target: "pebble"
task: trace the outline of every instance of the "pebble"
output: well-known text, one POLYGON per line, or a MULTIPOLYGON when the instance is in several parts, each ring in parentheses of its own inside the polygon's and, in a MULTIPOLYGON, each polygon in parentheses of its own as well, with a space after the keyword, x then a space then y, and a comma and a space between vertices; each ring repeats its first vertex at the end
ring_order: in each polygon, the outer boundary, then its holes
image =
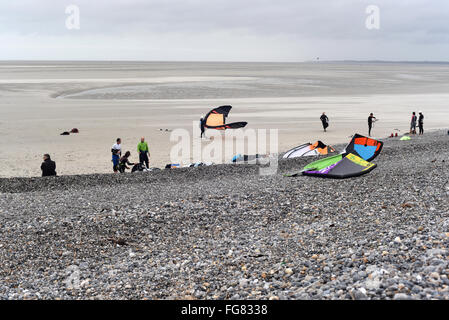
POLYGON ((432 272, 431 274, 430 272, 430 277, 436 280, 439 280, 440 279, 440 275, 436 272, 432 272))
POLYGON ((292 275, 293 274, 293 270, 291 268, 287 268, 286 270, 285 268, 285 273, 288 275, 292 275))
POLYGON ((412 297, 406 294, 402 293, 396 293, 393 298, 393 300, 411 300, 412 298, 412 297))
POLYGON ((360 290, 354 290, 352 293, 353 299, 356 300, 366 300, 367 298, 366 293, 365 295, 364 291, 360 290))

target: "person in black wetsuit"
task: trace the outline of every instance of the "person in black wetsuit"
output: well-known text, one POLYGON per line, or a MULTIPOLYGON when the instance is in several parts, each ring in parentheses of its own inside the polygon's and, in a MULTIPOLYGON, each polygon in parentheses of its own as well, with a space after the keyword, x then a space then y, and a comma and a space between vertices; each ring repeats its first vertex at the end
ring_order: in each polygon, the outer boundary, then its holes
POLYGON ((131 154, 130 151, 127 151, 124 156, 121 157, 119 161, 118 169, 120 173, 124 173, 126 169, 131 169, 126 165, 130 165, 132 166, 136 164, 134 163, 129 162, 129 158, 131 154))
POLYGON ((422 112, 420 110, 419 114, 418 123, 419 131, 419 135, 423 135, 424 133, 424 127, 423 129, 424 121, 424 116, 422 112))
POLYGON ((204 118, 202 118, 201 117, 200 122, 201 135, 200 137, 202 140, 203 135, 205 135, 205 125, 204 118))
POLYGON ((320 118, 321 121, 323 126, 324 132, 326 132, 326 128, 329 126, 329 119, 325 114, 325 113, 324 111, 320 118))
POLYGON ((369 136, 371 136, 371 132, 373 124, 373 122, 377 121, 376 120, 376 117, 374 117, 373 113, 370 113, 370 116, 368 118, 368 124, 369 132, 369 136))
POLYGON ((41 163, 42 176, 55 176, 57 175, 55 169, 56 169, 56 165, 54 161, 52 161, 49 154, 44 154, 43 159, 44 160, 42 164, 41 163))

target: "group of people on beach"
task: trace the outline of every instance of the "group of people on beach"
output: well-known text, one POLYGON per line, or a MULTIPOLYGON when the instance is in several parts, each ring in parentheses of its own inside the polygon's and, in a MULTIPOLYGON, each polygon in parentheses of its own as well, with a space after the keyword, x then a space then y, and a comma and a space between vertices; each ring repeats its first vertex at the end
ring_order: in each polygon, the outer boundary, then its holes
POLYGON ((422 112, 420 110, 419 113, 419 119, 416 115, 416 112, 413 112, 412 115, 410 126, 410 134, 416 134, 416 128, 418 122, 419 131, 419 135, 423 135, 424 133, 424 116, 422 112))
MULTIPOLYGON (((329 126, 329 119, 327 115, 326 115, 324 111, 320 117, 320 121, 321 120, 324 132, 327 132, 327 130, 326 130, 329 126)), ((371 131, 373 127, 373 123, 377 120, 373 113, 370 113, 369 117, 368 118, 368 135, 371 136, 371 131)))
MULTIPOLYGON (((419 131, 419 135, 425 134, 424 133, 424 116, 422 112, 423 111, 419 111, 419 119, 416 115, 416 112, 413 112, 410 127, 410 134, 416 134, 416 127, 418 123, 419 131)), ((377 120, 377 119, 372 112, 369 116, 368 119, 368 135, 371 136, 371 132, 374 124, 377 120)), ((321 120, 324 132, 328 131, 326 130, 329 126, 329 119, 327 115, 326 115, 324 111, 320 117, 320 121, 321 120)))
MULTIPOLYGON (((119 173, 124 173, 126 169, 130 169, 128 165, 132 166, 137 164, 129 161, 131 154, 129 150, 122 156, 121 138, 117 138, 111 149, 112 156, 113 170, 114 173, 121 172, 119 173)), ((143 167, 149 169, 149 162, 150 154, 148 145, 143 136, 137 146, 137 151, 139 155, 139 164, 143 167)), ((43 156, 43 163, 41 164, 42 176, 56 176, 56 165, 48 153, 43 156)), ((424 114, 419 110, 419 118, 413 111, 410 126, 410 134, 416 134, 416 128, 418 125, 420 135, 424 134, 424 114)), ((374 122, 378 120, 371 112, 368 118, 368 134, 370 137, 374 122)), ((329 125, 329 118, 324 111, 320 117, 324 131, 325 133, 329 125)), ((204 119, 202 117, 200 121, 201 137, 203 137, 205 129, 204 119)))
MULTIPOLYGON (((119 173, 124 173, 126 169, 131 169, 127 165, 132 166, 136 164, 129 161, 129 158, 131 155, 130 151, 126 151, 126 153, 122 156, 121 138, 117 138, 116 143, 112 146, 111 150, 112 154, 113 170, 114 173, 121 172, 119 173)), ((137 151, 139 154, 139 164, 144 167, 148 169, 149 167, 149 162, 150 154, 148 145, 143 136, 137 146, 137 151)))
MULTIPOLYGON (((122 156, 121 138, 117 138, 111 149, 112 156, 113 170, 114 173, 121 172, 119 173, 124 173, 126 169, 130 169, 128 165, 132 166, 138 163, 132 163, 128 160, 132 153, 130 151, 126 151, 124 155, 122 156)), ((149 162, 150 154, 148 145, 143 136, 137 146, 137 151, 139 154, 139 163, 142 167, 149 168, 149 162)), ((56 176, 56 163, 51 158, 49 154, 43 154, 43 161, 41 165, 42 176, 56 176)))

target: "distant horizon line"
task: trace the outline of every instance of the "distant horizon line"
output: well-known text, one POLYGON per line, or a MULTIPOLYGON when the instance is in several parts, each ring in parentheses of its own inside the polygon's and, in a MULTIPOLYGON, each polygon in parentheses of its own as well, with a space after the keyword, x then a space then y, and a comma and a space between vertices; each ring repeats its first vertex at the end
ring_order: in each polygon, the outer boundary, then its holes
POLYGON ((0 59, 0 63, 7 62, 107 62, 128 62, 133 63, 137 62, 148 63, 275 63, 282 64, 305 63, 387 63, 420 64, 449 64, 449 61, 435 60, 383 60, 379 59, 361 60, 350 59, 334 60, 313 60, 291 61, 251 61, 239 60, 241 61, 233 60, 130 60, 126 59, 122 60, 98 60, 78 59, 74 60, 52 59, 37 59, 33 60, 25 59, 0 59))

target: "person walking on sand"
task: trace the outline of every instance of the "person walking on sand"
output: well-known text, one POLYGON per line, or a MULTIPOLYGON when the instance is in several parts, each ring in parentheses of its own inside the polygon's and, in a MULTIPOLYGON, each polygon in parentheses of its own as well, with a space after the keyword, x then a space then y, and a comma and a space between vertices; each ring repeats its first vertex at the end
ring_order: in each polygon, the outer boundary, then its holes
POLYGON ((424 123, 424 116, 422 112, 423 111, 419 111, 418 128, 419 126, 419 135, 423 135, 424 133, 424 127, 423 129, 424 123))
POLYGON ((412 115, 410 126, 410 134, 416 134, 417 117, 415 112, 413 112, 412 115))
POLYGON ((55 176, 57 175, 55 169, 56 169, 56 165, 54 161, 52 161, 50 155, 48 154, 44 154, 43 157, 43 163, 41 164, 42 176, 55 176))
POLYGON ((203 116, 200 120, 200 124, 201 134, 200 138, 202 139, 203 135, 205 136, 205 122, 203 116))
POLYGON ((323 112, 320 118, 320 120, 321 120, 324 131, 325 133, 326 131, 326 129, 329 125, 329 119, 325 114, 325 112, 323 112))
POLYGON ((150 155, 148 145, 146 141, 145 143, 145 138, 141 136, 141 140, 139 144, 138 142, 137 149, 137 150, 139 154, 139 161, 142 166, 145 163, 147 170, 149 167, 149 159, 150 155))
POLYGON ((130 151, 127 151, 124 156, 121 157, 119 161, 118 169, 120 173, 124 173, 126 169, 131 169, 126 165, 135 165, 135 163, 133 163, 129 162, 129 158, 131 154, 130 151))
POLYGON ((112 154, 113 170, 115 174, 116 173, 118 172, 119 161, 121 156, 121 139, 119 138, 117 138, 116 143, 112 146, 111 150, 112 154))
POLYGON ((368 118, 368 122, 369 136, 371 136, 371 132, 373 125, 373 123, 377 120, 376 117, 374 117, 373 113, 370 113, 370 116, 368 118))

